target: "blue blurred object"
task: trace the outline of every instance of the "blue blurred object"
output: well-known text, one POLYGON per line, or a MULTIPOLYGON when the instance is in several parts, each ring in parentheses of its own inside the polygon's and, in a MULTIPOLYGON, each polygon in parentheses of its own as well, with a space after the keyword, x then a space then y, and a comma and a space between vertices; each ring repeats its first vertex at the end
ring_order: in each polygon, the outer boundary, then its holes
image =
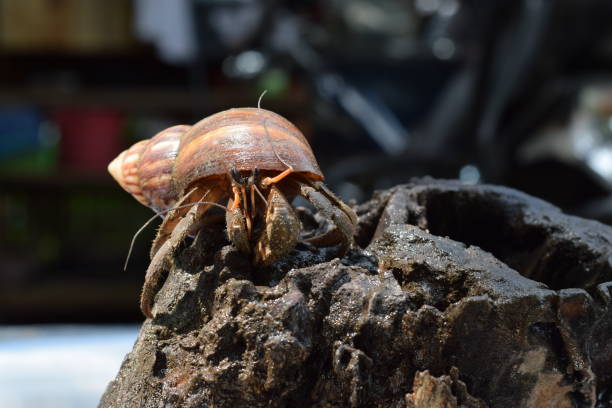
POLYGON ((48 408, 96 407, 107 385, 115 376, 126 353, 130 351, 137 336, 139 327, 135 325, 125 326, 78 326, 52 325, 50 326, 16 326, 0 327, 0 403, 0 407, 23 408, 48 408))
POLYGON ((56 125, 49 121, 39 109, 27 106, 19 107, 8 107, 0 109, 0 172, 18 174, 49 174, 56 168, 60 135, 56 125))
POLYGON ((19 154, 34 151, 40 148, 42 142, 40 136, 40 130, 43 122, 43 118, 39 110, 31 107, 12 107, 0 109, 0 159, 13 156, 19 154))

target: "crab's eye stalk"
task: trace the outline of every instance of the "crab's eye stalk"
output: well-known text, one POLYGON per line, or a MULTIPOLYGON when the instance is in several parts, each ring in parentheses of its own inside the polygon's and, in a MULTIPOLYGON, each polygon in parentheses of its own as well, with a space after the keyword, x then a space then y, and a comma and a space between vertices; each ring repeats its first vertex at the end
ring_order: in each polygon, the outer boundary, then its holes
POLYGON ((257 167, 252 170, 252 173, 248 180, 248 184, 252 185, 257 183, 259 179, 259 170, 257 167))
POLYGON ((244 184, 244 182, 238 171, 237 172, 236 168, 232 168, 230 171, 230 174, 233 180, 238 184, 244 184))

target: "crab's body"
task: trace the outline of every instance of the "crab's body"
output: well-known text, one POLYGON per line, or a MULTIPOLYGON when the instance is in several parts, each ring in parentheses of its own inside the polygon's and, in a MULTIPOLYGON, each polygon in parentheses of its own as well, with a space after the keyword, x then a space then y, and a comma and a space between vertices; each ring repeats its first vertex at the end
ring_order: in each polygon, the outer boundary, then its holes
POLYGON ((240 251, 251 256, 255 264, 268 265, 283 257, 294 248, 299 238, 300 223, 290 204, 293 196, 302 195, 337 226, 323 235, 309 239, 312 243, 320 245, 337 245, 345 252, 352 242, 356 219, 355 213, 324 186, 323 177, 307 140, 293 124, 275 113, 257 108, 240 108, 221 112, 206 118, 192 126, 175 126, 161 132, 147 141, 139 142, 118 156, 109 166, 109 170, 119 183, 139 201, 159 211, 180 207, 170 212, 162 224, 151 249, 152 260, 147 271, 141 299, 141 308, 146 316, 152 317, 151 311, 158 282, 173 253, 186 236, 193 233, 214 203, 227 203, 226 221, 228 237, 240 251))

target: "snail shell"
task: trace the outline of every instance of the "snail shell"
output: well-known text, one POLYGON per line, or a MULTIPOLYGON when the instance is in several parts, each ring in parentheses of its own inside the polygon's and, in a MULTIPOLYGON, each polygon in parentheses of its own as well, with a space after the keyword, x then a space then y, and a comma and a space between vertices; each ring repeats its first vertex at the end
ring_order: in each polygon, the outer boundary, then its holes
POLYGON ((293 124, 278 114, 260 108, 237 108, 220 112, 204 119, 192 126, 181 125, 168 128, 148 140, 139 142, 119 155, 109 166, 109 171, 122 187, 142 203, 157 210, 168 209, 194 183, 206 183, 215 179, 219 180, 225 177, 231 169, 248 172, 255 168, 265 171, 285 171, 289 165, 297 173, 311 180, 320 181, 324 179, 312 151, 305 137, 293 124))
POLYGON ((178 125, 163 130, 150 139, 139 141, 131 147, 123 152, 109 164, 108 169, 111 174, 125 190, 141 203, 158 211, 168 209, 176 203, 178 196, 172 176, 172 171, 179 148, 181 136, 189 130, 191 126, 183 125, 178 125))
POLYGON ((296 173, 301 173, 311 180, 323 180, 323 176, 312 151, 305 137, 291 122, 276 113, 258 108, 237 108, 224 111, 208 117, 193 125, 190 131, 183 135, 173 174, 179 186, 179 191, 185 191, 193 182, 207 177, 227 174, 230 169, 249 172, 256 167, 261 170, 282 171, 286 170, 288 165, 292 167, 296 173))

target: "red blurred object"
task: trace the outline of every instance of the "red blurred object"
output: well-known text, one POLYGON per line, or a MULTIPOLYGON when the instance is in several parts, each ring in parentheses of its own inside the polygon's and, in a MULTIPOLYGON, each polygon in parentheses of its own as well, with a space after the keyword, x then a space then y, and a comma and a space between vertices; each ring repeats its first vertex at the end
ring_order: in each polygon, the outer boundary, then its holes
POLYGON ((116 110, 105 108, 67 108, 55 111, 53 117, 58 125, 62 136, 60 147, 60 158, 61 164, 72 169, 90 172, 98 172, 105 171, 108 164, 118 153, 121 149, 121 135, 124 119, 122 114, 116 110))

